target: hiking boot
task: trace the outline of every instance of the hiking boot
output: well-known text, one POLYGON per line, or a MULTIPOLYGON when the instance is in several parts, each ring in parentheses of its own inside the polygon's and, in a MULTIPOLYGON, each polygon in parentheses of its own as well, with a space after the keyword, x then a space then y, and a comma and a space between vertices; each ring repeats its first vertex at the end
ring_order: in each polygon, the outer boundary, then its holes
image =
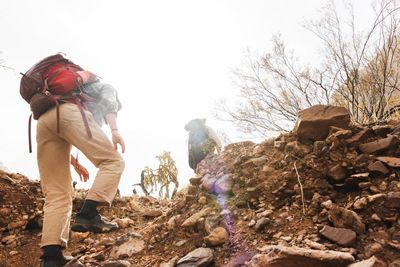
POLYGON ((64 257, 57 259, 53 259, 55 258, 48 259, 44 258, 40 259, 40 267, 84 267, 84 265, 72 256, 64 256, 64 257))
POLYGON ((72 231, 79 232, 88 232, 103 233, 112 231, 118 228, 118 224, 111 222, 107 219, 98 214, 93 217, 93 218, 89 219, 82 216, 77 216, 74 224, 71 228, 72 231))

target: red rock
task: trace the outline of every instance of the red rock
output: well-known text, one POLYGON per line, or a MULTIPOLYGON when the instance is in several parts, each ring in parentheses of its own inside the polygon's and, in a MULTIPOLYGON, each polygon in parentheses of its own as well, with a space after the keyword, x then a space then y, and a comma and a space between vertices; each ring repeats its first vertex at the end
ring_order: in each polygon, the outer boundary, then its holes
POLYGON ((134 221, 132 219, 128 218, 119 218, 113 221, 117 223, 119 228, 122 229, 128 228, 130 226, 134 224, 134 221))
POLYGON ((205 190, 211 193, 213 193, 215 190, 215 184, 217 180, 215 177, 212 177, 208 176, 203 178, 201 187, 205 190))
POLYGON ((362 197, 358 199, 354 202, 353 207, 353 209, 358 210, 365 208, 368 203, 368 201, 366 197, 362 197))
POLYGON ((309 153, 310 151, 308 147, 303 145, 297 141, 294 141, 287 143, 285 147, 285 152, 288 153, 293 153, 298 156, 304 156, 304 155, 309 153))
POLYGON ((0 211, 0 216, 5 217, 9 215, 10 213, 11 215, 11 209, 5 208, 1 208, 0 211))
POLYGON ((344 246, 348 246, 354 243, 356 239, 356 233, 353 231, 349 229, 341 228, 337 228, 328 226, 324 226, 322 230, 320 232, 321 235, 330 240, 340 245, 344 246))
POLYGON ((227 174, 217 179, 215 183, 214 184, 214 189, 215 193, 220 194, 230 194, 232 191, 233 184, 233 180, 230 175, 227 174))
POLYGON ((352 144, 360 142, 362 142, 367 139, 371 136, 372 132, 369 128, 365 128, 363 129, 354 135, 352 137, 345 140, 348 144, 352 144))
POLYGON ((303 110, 299 112, 297 121, 294 128, 294 131, 296 135, 303 139, 320 140, 324 140, 328 135, 330 130, 330 126, 333 126, 345 129, 347 129, 349 125, 350 121, 350 115, 347 109, 341 107, 327 106, 321 105, 317 105, 303 110))
POLYGON ((88 232, 75 232, 71 231, 70 237, 71 239, 71 241, 80 242, 87 238, 88 237, 90 233, 88 232))
POLYGON ((189 195, 189 194, 185 196, 185 200, 188 202, 192 201, 196 199, 196 196, 192 195, 189 195))
POLYGON ((255 267, 279 266, 292 267, 321 267, 346 266, 354 261, 354 257, 349 253, 333 251, 327 251, 307 249, 296 247, 272 246, 266 246, 259 249, 263 254, 257 254, 253 257, 248 266, 255 267))
POLYGON ((175 267, 177 262, 179 258, 180 257, 176 256, 174 257, 167 262, 161 263, 159 267, 175 267))
POLYGON ((189 179, 190 184, 195 185, 200 185, 202 181, 202 177, 201 176, 199 177, 193 177, 189 179))
POLYGON ((198 191, 198 186, 188 185, 187 189, 187 193, 190 194, 195 195, 198 191))
POLYGON ((387 267, 400 267, 400 260, 396 260, 392 262, 391 262, 389 266, 387 267))
POLYGON ((369 163, 368 169, 369 171, 374 172, 385 174, 387 174, 389 173, 389 169, 380 161, 377 161, 370 164, 369 163))
POLYGON ((365 189, 370 187, 372 184, 371 182, 360 182, 362 183, 358 183, 358 185, 361 189, 365 189))
POLYGON ((393 242, 389 242, 386 244, 393 248, 398 250, 399 252, 400 250, 400 243, 393 242))
POLYGON ((363 172, 365 173, 357 173, 350 176, 350 177, 360 179, 365 179, 369 177, 369 173, 367 172, 363 172))
POLYGON ((352 131, 350 130, 345 130, 338 127, 332 126, 330 126, 329 129, 329 136, 333 135, 338 138, 341 139, 348 138, 352 135, 352 131))
POLYGON ((136 254, 142 251, 145 247, 145 243, 143 239, 136 237, 130 237, 127 241, 122 244, 118 246, 113 247, 110 254, 110 258, 115 259, 125 258, 130 257, 134 254, 136 254))
POLYGON ((229 239, 229 235, 225 228, 221 227, 218 227, 213 230, 212 231, 209 235, 204 238, 205 243, 210 246, 217 246, 222 245, 229 239))
POLYGON ((391 167, 400 167, 400 158, 393 157, 389 157, 383 156, 381 157, 377 157, 376 159, 386 164, 391 167))
POLYGON ((161 210, 158 210, 154 209, 152 210, 147 210, 143 211, 143 216, 148 217, 154 218, 157 217, 161 216, 163 214, 161 210))
POLYGON ((374 134, 382 136, 385 136, 390 133, 393 129, 393 127, 389 125, 375 125, 377 126, 373 126, 372 129, 374 133, 374 134))
POLYGON ((266 224, 270 222, 270 219, 263 217, 261 218, 256 222, 255 226, 255 230, 258 231, 263 229, 264 227, 265 229, 266 224))
POLYGON ((264 153, 264 148, 262 146, 258 145, 256 145, 253 150, 253 154, 256 155, 260 155, 264 153))
POLYGON ((369 259, 354 263, 348 266, 349 267, 386 267, 387 265, 383 262, 378 259, 374 256, 373 256, 370 258, 369 259))
POLYGON ((12 229, 21 228, 25 228, 25 227, 27 223, 27 221, 21 220, 22 221, 12 222, 7 225, 7 229, 12 230, 12 229))
POLYGON ((378 139, 378 140, 366 143, 360 145, 359 148, 362 152, 367 154, 371 154, 375 152, 393 147, 399 144, 400 143, 398 138, 394 136, 391 135, 387 137, 382 139, 378 139))
POLYGON ((346 168, 342 167, 341 164, 338 164, 329 169, 328 174, 328 176, 332 178, 334 180, 339 182, 345 179, 347 175, 347 171, 346 168))
POLYGON ((365 224, 363 223, 361 218, 356 212, 340 207, 333 205, 335 206, 332 206, 328 213, 328 219, 333 223, 335 227, 340 228, 348 228, 353 230, 357 233, 362 235, 365 231, 365 224))
POLYGON ((264 155, 264 156, 249 159, 249 160, 242 164, 242 166, 253 164, 257 166, 262 166, 268 161, 268 157, 264 155))
POLYGON ((207 207, 196 213, 191 216, 183 222, 181 226, 184 227, 190 227, 195 225, 200 219, 201 218, 209 214, 212 210, 210 207, 207 207))
POLYGON ((400 192, 390 192, 387 194, 387 198, 385 204, 385 205, 390 208, 400 208, 400 192))
POLYGON ((326 142, 324 141, 315 141, 313 145, 313 153, 318 156, 320 156, 326 152, 327 152, 328 148, 326 142))
POLYGON ((357 173, 359 174, 354 174, 350 176, 350 177, 345 180, 345 184, 349 186, 359 186, 359 184, 365 182, 365 180, 369 177, 369 173, 357 173))
POLYGON ((178 267, 189 266, 209 266, 214 259, 214 252, 212 249, 208 248, 202 248, 202 247, 194 250, 183 257, 183 258, 179 259, 176 266, 178 267))
POLYGON ((132 265, 127 261, 120 260, 116 261, 110 261, 104 262, 100 264, 100 267, 129 267, 132 265))
POLYGON ((384 249, 382 245, 379 243, 372 243, 374 244, 367 245, 367 247, 365 249, 365 256, 367 257, 371 257, 371 256, 379 254, 384 249))
POLYGON ((233 256, 230 260, 224 267, 234 267, 245 266, 247 261, 248 263, 255 254, 254 252, 243 252, 243 253, 233 256))

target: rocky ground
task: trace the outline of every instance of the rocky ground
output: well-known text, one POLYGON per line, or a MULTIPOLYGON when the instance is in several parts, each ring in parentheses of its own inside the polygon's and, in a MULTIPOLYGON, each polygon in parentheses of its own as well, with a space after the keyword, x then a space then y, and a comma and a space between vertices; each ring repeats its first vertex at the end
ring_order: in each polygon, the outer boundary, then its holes
MULTIPOLYGON (((139 196, 117 197, 112 207, 101 207, 102 213, 116 221, 121 228, 117 231, 107 234, 72 233, 67 253, 74 255, 86 266, 159 266, 167 267, 210 266, 297 266, 349 266, 353 267, 376 266, 400 267, 400 137, 395 127, 397 123, 388 122, 382 125, 360 126, 350 125, 348 113, 344 109, 316 107, 301 113, 297 125, 293 132, 259 144, 248 142, 229 144, 220 155, 209 155, 199 166, 197 176, 190 179, 190 186, 184 189, 171 201, 139 196)), ((43 198, 38 182, 30 180, 22 175, 0 172, 0 266, 38 266, 40 232, 43 198)), ((74 201, 74 210, 79 209, 86 192, 78 189, 74 201)))

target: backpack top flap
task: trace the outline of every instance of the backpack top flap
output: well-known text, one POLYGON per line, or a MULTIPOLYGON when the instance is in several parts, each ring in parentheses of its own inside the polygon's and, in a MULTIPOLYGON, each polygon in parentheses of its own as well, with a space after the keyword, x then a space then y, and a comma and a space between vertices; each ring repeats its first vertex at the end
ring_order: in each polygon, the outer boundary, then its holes
POLYGON ((45 58, 37 63, 32 67, 24 74, 20 73, 23 75, 21 79, 20 86, 20 93, 23 99, 29 103, 33 95, 37 93, 42 91, 44 86, 43 82, 43 78, 42 73, 46 70, 52 65, 56 63, 61 62, 70 64, 74 64, 70 60, 66 59, 62 54, 57 54, 45 58))

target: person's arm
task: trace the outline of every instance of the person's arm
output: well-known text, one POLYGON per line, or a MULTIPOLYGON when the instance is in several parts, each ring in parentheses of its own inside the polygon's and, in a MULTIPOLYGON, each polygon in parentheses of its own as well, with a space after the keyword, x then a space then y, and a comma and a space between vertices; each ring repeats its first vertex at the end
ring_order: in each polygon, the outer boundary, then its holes
POLYGON ((114 145, 115 150, 119 149, 118 148, 118 143, 121 147, 122 153, 126 152, 125 151, 125 145, 124 141, 122 137, 119 133, 117 125, 117 114, 115 113, 108 113, 107 115, 106 113, 105 119, 110 128, 112 136, 112 141, 114 145))
POLYGON ((93 114, 98 124, 101 125, 104 123, 109 124, 106 118, 107 114, 114 113, 116 117, 116 115, 121 108, 121 104, 118 98, 118 94, 114 87, 109 84, 98 82, 94 83, 83 86, 82 91, 86 94, 91 97, 96 101, 92 102, 88 102, 89 109, 93 114))
POLYGON ((89 173, 87 169, 80 164, 76 158, 72 155, 71 156, 71 164, 74 168, 76 172, 77 172, 79 176, 81 181, 86 182, 89 178, 89 173))
POLYGON ((117 119, 117 113, 121 108, 121 104, 118 98, 117 92, 112 85, 98 82, 90 85, 84 88, 84 92, 95 99, 95 108, 96 114, 102 114, 99 116, 103 117, 106 123, 110 128, 112 136, 112 140, 115 150, 119 149, 118 148, 118 144, 120 145, 123 153, 125 152, 125 144, 123 139, 118 130, 117 119))

